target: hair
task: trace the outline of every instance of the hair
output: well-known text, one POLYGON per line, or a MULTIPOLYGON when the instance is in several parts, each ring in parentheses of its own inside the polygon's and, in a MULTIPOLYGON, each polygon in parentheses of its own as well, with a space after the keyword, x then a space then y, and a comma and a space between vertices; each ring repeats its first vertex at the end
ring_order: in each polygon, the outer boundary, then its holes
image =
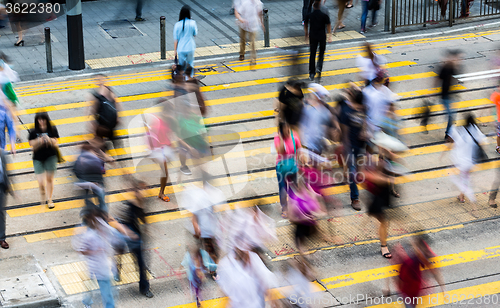
POLYGON ((286 85, 287 85, 299 91, 300 91, 306 86, 304 82, 300 80, 295 77, 292 77, 287 80, 286 85))
POLYGON ((181 9, 179 15, 179 21, 183 20, 183 29, 182 29, 184 32, 185 21, 186 17, 187 19, 191 19, 190 8, 188 5, 184 5, 181 9))
POLYGON ((41 129, 38 120, 40 119, 44 119, 46 122, 47 128, 47 132, 52 132, 53 130, 50 119, 47 112, 40 112, 35 115, 34 124, 34 131, 37 132, 41 132, 41 129))
POLYGON ((0 51, 0 59, 4 61, 6 63, 10 63, 10 61, 9 57, 6 57, 8 56, 4 53, 0 51))
POLYGON ((110 135, 111 131, 110 129, 102 125, 98 125, 95 132, 95 136, 101 138, 108 137, 110 135))
POLYGON ((91 143, 87 141, 83 143, 81 147, 82 151, 95 151, 96 149, 96 147, 91 144, 91 143))
POLYGON ((288 124, 285 122, 279 122, 278 126, 278 130, 281 136, 284 136, 285 128, 285 126, 288 124))
POLYGON ((105 214, 101 209, 94 205, 87 205, 82 211, 82 220, 85 225, 94 230, 97 226, 95 222, 97 218, 105 218, 104 214, 105 214))
POLYGON ((314 0, 313 6, 315 9, 319 9, 320 7, 320 1, 322 0, 314 0))
POLYGON ((465 127, 468 127, 473 125, 477 126, 477 125, 474 115, 470 113, 471 114, 468 114, 466 118, 466 122, 465 127))

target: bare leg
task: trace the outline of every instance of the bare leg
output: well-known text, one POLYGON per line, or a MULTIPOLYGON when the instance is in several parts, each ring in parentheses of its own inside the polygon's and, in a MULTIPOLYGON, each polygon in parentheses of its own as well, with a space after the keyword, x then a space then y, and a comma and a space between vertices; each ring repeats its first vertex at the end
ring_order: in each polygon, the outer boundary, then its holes
POLYGON ((37 175, 37 179, 39 186, 40 195, 41 199, 41 204, 44 205, 45 205, 46 201, 45 180, 45 173, 41 174, 39 174, 37 175))
POLYGON ((52 202, 53 193, 54 187, 53 178, 54 180, 54 173, 52 172, 47 172, 46 175, 46 179, 47 183, 46 187, 47 193, 48 203, 49 207, 52 202))

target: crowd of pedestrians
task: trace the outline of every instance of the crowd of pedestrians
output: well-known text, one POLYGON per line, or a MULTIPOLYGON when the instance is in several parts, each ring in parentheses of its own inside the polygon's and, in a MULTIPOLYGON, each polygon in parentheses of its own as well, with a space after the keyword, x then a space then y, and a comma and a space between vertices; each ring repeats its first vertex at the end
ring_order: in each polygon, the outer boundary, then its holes
MULTIPOLYGON (((322 0, 304 1, 304 27, 306 39, 311 47, 309 83, 292 77, 280 88, 274 111, 277 131, 272 144, 276 153, 276 173, 281 215, 294 226, 294 241, 301 263, 287 265, 287 279, 308 295, 307 284, 315 272, 307 258, 307 241, 315 236, 329 237, 320 232, 319 221, 342 203, 328 195, 326 187, 334 183, 347 183, 350 191, 350 205, 355 212, 364 209, 378 222, 381 257, 393 259, 393 253, 402 259, 403 269, 400 274, 400 290, 408 297, 420 296, 421 284, 420 265, 427 266, 433 254, 427 239, 418 238, 407 248, 390 249, 387 242, 389 220, 386 210, 392 207, 394 198, 400 198, 394 179, 407 173, 400 155, 408 149, 398 132, 397 97, 390 89, 390 78, 385 68, 386 59, 375 53, 372 45, 365 43, 363 55, 356 58, 363 86, 352 82, 334 98, 326 88, 319 84, 328 35, 332 32, 330 18, 321 8, 322 0), (333 176, 331 165, 324 167, 334 159, 343 170, 343 177, 339 179, 333 176), (372 197, 366 207, 360 202, 359 186, 366 188, 372 197), (315 62, 318 46, 320 58, 315 62)), ((149 151, 148 158, 156 162, 161 170, 158 198, 163 202, 170 202, 165 190, 170 179, 168 164, 178 157, 180 164, 178 181, 182 191, 177 197, 178 206, 192 213, 188 225, 189 236, 186 252, 180 266, 186 273, 190 292, 199 308, 203 299, 203 289, 207 276, 215 282, 229 299, 230 307, 265 307, 266 298, 273 299, 272 289, 278 286, 279 275, 270 271, 263 249, 268 242, 276 241, 274 221, 257 206, 217 215, 216 207, 227 203, 224 194, 212 184, 210 175, 204 163, 212 155, 203 119, 208 112, 198 80, 194 76, 194 56, 197 27, 188 6, 184 6, 174 27, 175 51, 176 62, 171 71, 171 87, 173 95, 160 101, 158 112, 143 116, 146 132, 144 142, 149 151), (197 175, 201 182, 183 185, 183 176, 197 175)), ((147 277, 147 268, 143 249, 147 225, 144 196, 147 184, 130 176, 125 178, 130 198, 116 217, 111 215, 106 201, 105 164, 118 164, 109 154, 110 144, 117 150, 123 147, 115 129, 121 124, 119 99, 107 83, 106 75, 95 75, 96 90, 89 94, 90 105, 86 114, 92 117, 88 127, 92 136, 82 144, 72 169, 78 181, 74 184, 83 195, 84 207, 81 213, 82 223, 87 229, 73 238, 73 248, 84 256, 90 275, 98 281, 103 307, 115 307, 111 280, 120 281, 121 262, 113 257, 128 250, 134 255, 139 271, 139 292, 149 298, 153 297, 147 277)), ((449 119, 444 138, 452 150, 451 158, 460 173, 454 180, 460 192, 458 202, 464 202, 467 197, 473 205, 472 216, 476 210, 474 192, 470 184, 470 172, 474 164, 485 159, 481 146, 485 138, 470 113, 464 125, 457 127, 453 125, 450 91, 462 53, 450 50, 437 78, 442 88, 441 97, 449 119)), ((58 144, 59 132, 45 111, 34 116, 34 128, 29 131, 28 141, 33 151, 33 166, 39 186, 41 205, 53 209, 54 176, 58 163, 64 162, 58 144)), ((17 96, 11 85, 19 79, 2 59, 0 73, 2 86, 0 113, 0 146, 5 149, 7 129, 13 155, 17 136, 16 115, 17 96)), ((246 37, 251 41, 251 66, 256 63, 255 34, 262 25, 262 5, 259 0, 236 0, 234 9, 241 36, 240 60, 244 60, 246 37)), ((5 238, 5 205, 7 192, 14 194, 7 175, 6 156, 2 150, 0 157, 0 243, 2 248, 9 248, 5 238)), ((495 206, 496 191, 500 185, 498 180, 490 197, 490 205, 495 206)), ((369 1, 361 1, 365 18, 362 29, 365 25, 369 1)), ((92 296, 89 292, 82 303, 87 307, 92 305, 92 296)), ((444 290, 441 274, 433 269, 434 276, 444 290)), ((500 89, 492 95, 492 101, 499 105, 500 89)), ((342 29, 341 12, 334 29, 342 29)), ((353 6, 349 1, 338 1, 345 7, 353 6)), ((376 24, 376 9, 371 23, 376 24)))

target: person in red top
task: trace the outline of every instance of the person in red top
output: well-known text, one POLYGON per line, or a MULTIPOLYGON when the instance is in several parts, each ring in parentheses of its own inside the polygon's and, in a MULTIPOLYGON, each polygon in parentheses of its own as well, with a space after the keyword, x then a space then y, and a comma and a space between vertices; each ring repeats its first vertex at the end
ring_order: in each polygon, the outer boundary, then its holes
POLYGON ((497 142, 496 151, 500 156, 500 83, 496 91, 491 95, 490 99, 496 106, 497 121, 496 125, 497 131, 497 142))
MULTIPOLYGON (((497 131, 497 142, 496 151, 500 156, 500 83, 496 91, 491 95, 490 99, 496 106, 497 121, 496 125, 497 131)), ((498 191, 500 187, 500 174, 497 174, 496 178, 493 184, 492 191, 490 192, 489 201, 489 205, 493 208, 497 208, 496 199, 498 191)))
POLYGON ((274 138, 274 144, 277 154, 277 159, 276 168, 279 190, 280 203, 282 208, 282 217, 287 218, 287 190, 288 188, 287 181, 292 181, 295 179, 297 171, 293 172, 287 172, 286 174, 282 174, 280 168, 280 163, 281 163, 288 159, 294 159, 297 166, 297 159, 298 153, 302 146, 300 139, 298 134, 292 130, 288 124, 284 122, 280 122, 278 126, 278 134, 274 138))

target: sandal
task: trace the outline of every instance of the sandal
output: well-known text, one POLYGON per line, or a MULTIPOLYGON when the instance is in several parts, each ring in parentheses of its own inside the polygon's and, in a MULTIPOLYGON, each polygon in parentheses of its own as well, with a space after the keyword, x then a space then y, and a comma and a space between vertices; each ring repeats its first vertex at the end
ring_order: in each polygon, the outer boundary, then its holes
POLYGON ((47 205, 49 209, 53 209, 55 206, 53 202, 52 201, 48 201, 47 204, 47 205))
POLYGON ((170 200, 170 198, 169 197, 165 195, 161 196, 159 194, 158 198, 165 202, 169 202, 170 200))
POLYGON ((465 198, 460 198, 460 196, 458 196, 457 199, 460 203, 465 203, 465 198))
POLYGON ((497 208, 497 204, 496 204, 495 200, 489 200, 489 203, 488 203, 490 207, 495 208, 497 208))
MULTIPOLYGON (((389 252, 385 253, 382 252, 382 256, 387 259, 388 259, 392 258, 392 254, 388 251, 389 252)), ((381 245, 381 248, 385 248, 383 247, 387 248, 387 245, 381 245)), ((382 249, 380 250, 382 251, 382 249)))
POLYGON ((282 218, 287 219, 287 212, 282 212, 281 215, 282 218))
POLYGON ((346 4, 346 8, 351 8, 354 6, 350 3, 348 4, 346 4))

